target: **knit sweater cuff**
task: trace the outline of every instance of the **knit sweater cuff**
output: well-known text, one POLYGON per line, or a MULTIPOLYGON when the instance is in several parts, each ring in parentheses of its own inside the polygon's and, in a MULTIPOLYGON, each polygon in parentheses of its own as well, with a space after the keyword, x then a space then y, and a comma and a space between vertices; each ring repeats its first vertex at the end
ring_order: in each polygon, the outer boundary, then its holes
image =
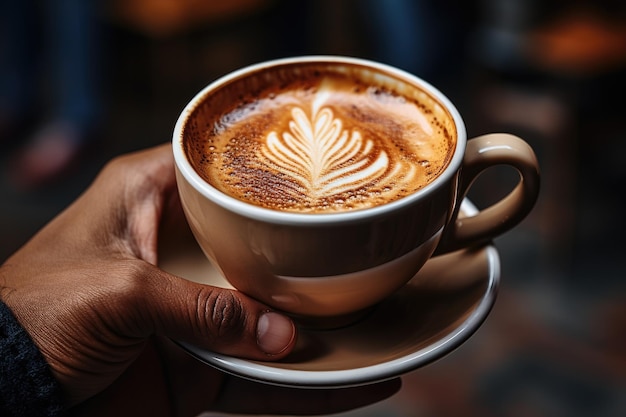
POLYGON ((35 416, 56 417, 63 415, 62 395, 60 386, 53 376, 51 371, 45 359, 28 334, 21 326, 9 308, 0 301, 0 415, 10 417, 16 416, 25 417, 35 416))

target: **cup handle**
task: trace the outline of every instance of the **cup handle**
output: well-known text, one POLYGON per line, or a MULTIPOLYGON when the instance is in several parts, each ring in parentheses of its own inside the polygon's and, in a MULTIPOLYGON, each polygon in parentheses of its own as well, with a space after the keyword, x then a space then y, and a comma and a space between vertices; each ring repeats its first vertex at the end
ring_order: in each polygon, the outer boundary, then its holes
POLYGON ((455 207, 450 221, 435 252, 436 255, 475 245, 483 244, 511 229, 523 220, 531 211, 538 197, 540 180, 538 161, 531 147, 524 140, 509 134, 496 133, 477 137, 468 141, 460 175, 455 207), (509 194, 489 207, 481 210, 475 216, 458 218, 460 206, 476 178, 488 168, 497 165, 510 165, 519 172, 519 182, 509 194))

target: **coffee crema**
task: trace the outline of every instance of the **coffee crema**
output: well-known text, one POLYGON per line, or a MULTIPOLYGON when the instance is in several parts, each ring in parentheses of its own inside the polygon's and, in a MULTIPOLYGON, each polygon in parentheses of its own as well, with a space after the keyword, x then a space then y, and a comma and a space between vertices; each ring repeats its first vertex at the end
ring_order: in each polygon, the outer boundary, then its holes
POLYGON ((447 166, 455 147, 454 125, 449 115, 431 98, 416 89, 414 96, 398 93, 384 85, 373 85, 352 75, 316 70, 273 74, 278 78, 271 82, 266 79, 229 86, 206 98, 194 111, 184 133, 187 154, 199 175, 215 188, 237 199, 269 209, 292 212, 325 213, 371 208, 397 200, 411 194, 433 181, 447 166), (237 104, 228 105, 229 100, 237 104))

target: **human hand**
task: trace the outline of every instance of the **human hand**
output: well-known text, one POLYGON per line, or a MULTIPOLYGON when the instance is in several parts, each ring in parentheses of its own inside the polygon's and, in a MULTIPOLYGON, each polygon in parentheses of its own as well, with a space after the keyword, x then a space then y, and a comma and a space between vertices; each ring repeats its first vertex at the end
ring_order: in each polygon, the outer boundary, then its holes
MULTIPOLYGON (((166 338, 182 340, 225 354, 260 360, 278 360, 290 353, 296 341, 296 329, 291 320, 238 292, 193 283, 157 268, 157 248, 160 224, 172 222, 185 227, 176 189, 171 146, 160 147, 117 158, 106 166, 86 192, 0 267, 0 297, 7 304, 43 354, 64 391, 68 405, 80 405, 74 410, 85 415, 131 413, 135 405, 144 409, 148 403, 153 410, 149 415, 192 415, 206 409, 231 410, 233 403, 259 405, 259 412, 293 412, 282 390, 254 384, 250 391, 250 383, 228 377, 193 360, 168 343, 166 338), (262 394, 263 402, 247 402, 241 397, 232 395, 232 389, 242 395, 247 393, 262 394)), ((383 387, 370 387, 366 397, 354 390, 319 392, 300 391, 294 404, 298 413, 338 411, 382 399, 397 390, 396 381, 383 387)))

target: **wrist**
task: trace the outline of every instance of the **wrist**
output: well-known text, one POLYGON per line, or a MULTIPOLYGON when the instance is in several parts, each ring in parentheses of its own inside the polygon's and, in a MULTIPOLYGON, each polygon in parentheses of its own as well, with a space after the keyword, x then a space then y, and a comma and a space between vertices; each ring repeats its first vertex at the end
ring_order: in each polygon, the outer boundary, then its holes
POLYGON ((60 386, 53 376, 47 363, 28 334, 19 323, 11 310, 0 300, 0 415, 9 417, 16 416, 36 416, 55 417, 63 415, 62 395, 60 386))

